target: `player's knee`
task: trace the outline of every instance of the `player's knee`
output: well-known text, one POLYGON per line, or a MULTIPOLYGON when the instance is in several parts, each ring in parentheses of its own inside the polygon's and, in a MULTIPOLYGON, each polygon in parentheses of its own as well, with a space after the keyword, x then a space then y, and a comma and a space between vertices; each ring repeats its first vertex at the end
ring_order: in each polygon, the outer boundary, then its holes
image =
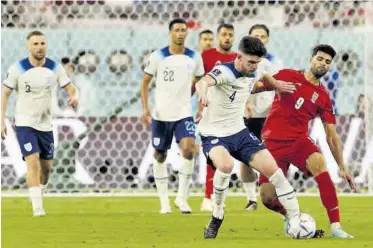
POLYGON ((155 150, 154 157, 159 163, 163 163, 166 160, 167 156, 167 152, 161 151, 156 151, 155 150))
POLYGON ((318 152, 316 152, 309 156, 309 157, 307 160, 307 164, 308 170, 313 174, 311 175, 316 176, 326 171, 327 171, 325 163, 325 160, 322 154, 318 152))
POLYGON ((194 146, 189 146, 191 147, 186 147, 181 149, 181 151, 183 158, 188 159, 186 160, 190 160, 193 159, 194 151, 194 146))
POLYGON ((214 161, 214 166, 215 164, 216 168, 225 173, 231 173, 233 169, 234 165, 234 163, 230 161, 221 161, 223 162, 219 162, 215 163, 214 161))

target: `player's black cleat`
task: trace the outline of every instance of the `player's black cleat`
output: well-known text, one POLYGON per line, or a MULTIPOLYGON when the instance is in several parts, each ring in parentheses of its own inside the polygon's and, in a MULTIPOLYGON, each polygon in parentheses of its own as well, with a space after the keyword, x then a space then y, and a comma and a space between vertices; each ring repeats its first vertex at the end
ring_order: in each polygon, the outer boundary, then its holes
POLYGON ((311 238, 323 238, 324 236, 324 231, 320 229, 318 230, 316 230, 314 236, 311 238))
POLYGON ((257 209, 257 202, 253 201, 250 200, 247 204, 244 209, 248 211, 258 210, 257 209))
POLYGON ((220 227, 222 223, 224 218, 222 219, 214 218, 216 217, 212 216, 210 221, 206 228, 205 227, 204 234, 204 238, 207 239, 215 239, 218 233, 220 227))

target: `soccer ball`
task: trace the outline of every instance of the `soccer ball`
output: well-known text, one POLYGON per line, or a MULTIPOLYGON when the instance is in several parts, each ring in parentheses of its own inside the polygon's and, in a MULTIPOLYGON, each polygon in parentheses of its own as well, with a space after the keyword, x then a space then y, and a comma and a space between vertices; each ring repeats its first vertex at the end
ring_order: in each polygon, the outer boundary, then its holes
POLYGON ((294 218, 288 221, 286 225, 285 230, 286 235, 287 235, 295 239, 308 239, 313 237, 316 231, 316 224, 314 220, 310 215, 305 213, 301 213, 298 218, 294 218))

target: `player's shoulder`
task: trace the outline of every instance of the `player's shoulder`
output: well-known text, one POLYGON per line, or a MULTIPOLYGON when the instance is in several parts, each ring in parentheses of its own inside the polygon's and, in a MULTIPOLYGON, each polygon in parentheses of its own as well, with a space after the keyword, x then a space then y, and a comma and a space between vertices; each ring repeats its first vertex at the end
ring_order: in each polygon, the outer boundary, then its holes
MULTIPOLYGON (((215 66, 215 68, 221 70, 225 75, 229 77, 233 80, 243 77, 244 77, 244 75, 235 68, 234 62, 230 62, 226 63, 223 63, 219 65, 215 66)), ((255 78, 257 76, 255 71, 252 75, 246 76, 245 77, 251 78, 255 78)))
POLYGON ((217 52, 216 48, 211 48, 206 50, 205 49, 202 53, 202 56, 206 56, 214 54, 217 54, 217 52))

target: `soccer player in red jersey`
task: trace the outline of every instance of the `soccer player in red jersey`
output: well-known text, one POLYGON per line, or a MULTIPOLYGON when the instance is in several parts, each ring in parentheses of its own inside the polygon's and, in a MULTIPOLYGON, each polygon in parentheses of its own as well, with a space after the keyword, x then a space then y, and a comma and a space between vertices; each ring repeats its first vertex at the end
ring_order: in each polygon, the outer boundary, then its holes
MULTIPOLYGON (((205 51, 201 54, 204 65, 205 72, 206 74, 211 71, 214 66, 218 63, 224 63, 234 61, 237 55, 237 53, 231 50, 234 40, 234 26, 230 24, 220 24, 217 29, 217 48, 213 48, 205 51)), ((214 170, 212 166, 210 161, 207 161, 207 169, 205 187, 205 196, 201 206, 201 211, 208 211, 212 212, 212 206, 211 197, 213 193, 213 184, 214 170)), ((197 114, 197 122, 201 118, 202 106, 200 105, 199 111, 197 114)))
MULTIPOLYGON (((262 138, 266 146, 275 159, 279 167, 283 170, 286 176, 290 164, 295 165, 308 176, 313 176, 318 185, 320 193, 321 200, 327 212, 331 226, 331 236, 341 238, 352 238, 354 237, 342 230, 340 223, 339 205, 335 187, 326 168, 325 160, 319 149, 313 141, 308 137, 308 127, 309 121, 319 116, 323 122, 326 134, 326 138, 333 155, 338 164, 340 170, 340 174, 350 185, 353 190, 356 190, 355 185, 351 176, 346 169, 343 159, 341 142, 335 127, 335 116, 333 112, 333 107, 330 98, 326 89, 321 85, 320 80, 330 68, 333 59, 336 54, 335 50, 329 45, 318 45, 313 50, 309 69, 305 72, 288 69, 282 70, 274 76, 277 80, 281 80, 294 83, 297 89, 294 94, 277 94, 266 121, 262 133, 262 138)), ((261 198, 264 205, 271 210, 278 212, 284 215, 286 212, 277 199, 276 193, 272 184, 270 184, 267 178, 261 175, 259 179, 261 198)))

